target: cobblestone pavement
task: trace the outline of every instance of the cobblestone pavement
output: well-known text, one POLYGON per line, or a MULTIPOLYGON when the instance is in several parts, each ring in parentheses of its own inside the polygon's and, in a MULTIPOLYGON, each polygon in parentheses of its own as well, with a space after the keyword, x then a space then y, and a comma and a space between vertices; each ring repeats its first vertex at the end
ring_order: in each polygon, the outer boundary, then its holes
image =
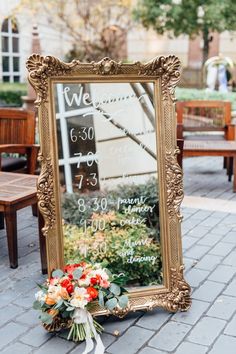
MULTIPOLYGON (((171 314, 161 309, 157 309, 149 313, 139 312, 131 314, 121 321, 111 317, 104 322, 105 331, 102 336, 103 341, 107 348, 105 353, 116 354, 159 354, 164 353, 187 354, 201 354, 205 353, 218 354, 236 354, 236 349, 236 203, 231 212, 208 210, 183 207, 184 220, 182 230, 184 255, 186 270, 186 278, 192 287, 192 295, 193 303, 191 309, 186 313, 171 314), (119 336, 113 336, 114 331, 119 331, 119 336)), ((5 231, 0 231, 0 302, 0 352, 4 354, 26 354, 30 353, 45 354, 79 354, 83 352, 84 344, 76 345, 61 338, 48 334, 40 325, 37 318, 38 314, 31 308, 36 288, 36 282, 42 282, 43 278, 39 271, 40 267, 37 234, 37 220, 31 215, 31 208, 19 212, 18 219, 19 253, 19 266, 15 271, 9 268, 7 255, 5 231)), ((222 167, 221 161, 213 159, 186 159, 184 166, 185 172, 186 194, 199 197, 216 198, 235 200, 235 196, 232 192, 232 183, 228 183, 222 167), (207 191, 207 186, 212 186, 211 181, 217 190, 207 191), (214 171, 207 175, 206 170, 214 171)))

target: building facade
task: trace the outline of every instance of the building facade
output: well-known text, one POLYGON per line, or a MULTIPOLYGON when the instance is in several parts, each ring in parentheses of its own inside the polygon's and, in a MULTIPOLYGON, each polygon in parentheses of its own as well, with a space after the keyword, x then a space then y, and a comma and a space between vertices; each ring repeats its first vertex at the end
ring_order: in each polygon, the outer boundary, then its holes
MULTIPOLYGON (((0 53, 0 81, 5 82, 25 82, 27 74, 25 67, 25 63, 32 50, 32 28, 37 23, 40 40, 41 51, 42 55, 52 55, 63 59, 72 47, 72 40, 64 34, 63 28, 54 30, 46 17, 37 13, 37 18, 30 13, 19 12, 14 16, 14 9, 20 1, 18 0, 0 1, 0 26, 1 30, 0 53)), ((202 47, 202 42, 200 38, 190 39, 184 35, 174 39, 164 36, 157 35, 154 31, 146 31, 141 26, 129 31, 127 38, 127 59, 137 61, 146 61, 158 55, 175 55, 179 57, 184 67, 196 70, 201 69, 202 47)), ((228 32, 223 32, 222 34, 214 33, 212 35, 213 40, 210 44, 210 56, 214 56, 220 53, 224 56, 229 56, 232 60, 236 62, 236 35, 228 32)))

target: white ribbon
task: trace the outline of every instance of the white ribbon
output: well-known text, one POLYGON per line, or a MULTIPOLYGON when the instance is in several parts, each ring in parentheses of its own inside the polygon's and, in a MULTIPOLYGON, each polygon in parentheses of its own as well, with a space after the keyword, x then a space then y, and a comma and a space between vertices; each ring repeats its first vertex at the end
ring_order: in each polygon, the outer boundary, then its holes
POLYGON ((73 317, 74 323, 79 324, 84 324, 85 328, 86 338, 85 337, 86 344, 85 351, 81 354, 86 354, 90 353, 93 349, 94 345, 93 341, 91 337, 91 330, 97 343, 96 349, 94 354, 104 354, 105 349, 100 336, 97 332, 95 328, 93 323, 93 319, 91 315, 87 310, 81 308, 77 308, 74 312, 73 317))

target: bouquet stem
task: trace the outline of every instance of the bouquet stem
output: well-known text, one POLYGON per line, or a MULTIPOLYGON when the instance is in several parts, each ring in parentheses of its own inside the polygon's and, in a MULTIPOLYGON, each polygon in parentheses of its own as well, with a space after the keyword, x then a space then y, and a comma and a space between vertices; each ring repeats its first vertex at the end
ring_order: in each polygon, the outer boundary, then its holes
MULTIPOLYGON (((86 339, 85 324, 81 323, 79 324, 73 323, 70 329, 69 333, 67 337, 68 340, 72 339, 74 342, 83 341, 86 339)), ((103 331, 103 327, 96 321, 93 318, 93 323, 96 330, 99 334, 103 331)), ((94 336, 94 335, 91 330, 91 338, 95 337, 94 336)))

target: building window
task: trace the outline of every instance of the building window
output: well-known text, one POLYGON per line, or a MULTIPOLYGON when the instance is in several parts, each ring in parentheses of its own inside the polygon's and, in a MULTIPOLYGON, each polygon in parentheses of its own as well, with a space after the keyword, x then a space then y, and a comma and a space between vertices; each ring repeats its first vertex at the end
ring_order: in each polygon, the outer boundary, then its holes
MULTIPOLYGON (((96 153, 96 146, 94 130, 94 125, 93 118, 84 114, 91 112, 91 108, 82 104, 79 109, 75 102, 69 107, 64 97, 64 90, 65 86, 70 88, 70 92, 74 93, 78 92, 78 85, 72 84, 64 84, 58 83, 56 86, 55 102, 56 108, 56 118, 58 146, 59 169, 61 188, 68 193, 79 192, 85 192, 89 190, 95 190, 99 189, 98 167, 96 161, 99 157, 96 153), (84 134, 88 133, 87 127, 90 127, 91 138, 84 143, 84 134), (77 141, 73 143, 71 137, 71 133, 77 141), (86 179, 84 176, 90 176, 86 179)), ((89 90, 89 88, 85 85, 84 90, 89 90)))
POLYGON ((1 29, 2 56, 2 78, 3 82, 20 82, 20 64, 19 41, 19 32, 17 23, 15 19, 6 18, 3 22, 1 29))

